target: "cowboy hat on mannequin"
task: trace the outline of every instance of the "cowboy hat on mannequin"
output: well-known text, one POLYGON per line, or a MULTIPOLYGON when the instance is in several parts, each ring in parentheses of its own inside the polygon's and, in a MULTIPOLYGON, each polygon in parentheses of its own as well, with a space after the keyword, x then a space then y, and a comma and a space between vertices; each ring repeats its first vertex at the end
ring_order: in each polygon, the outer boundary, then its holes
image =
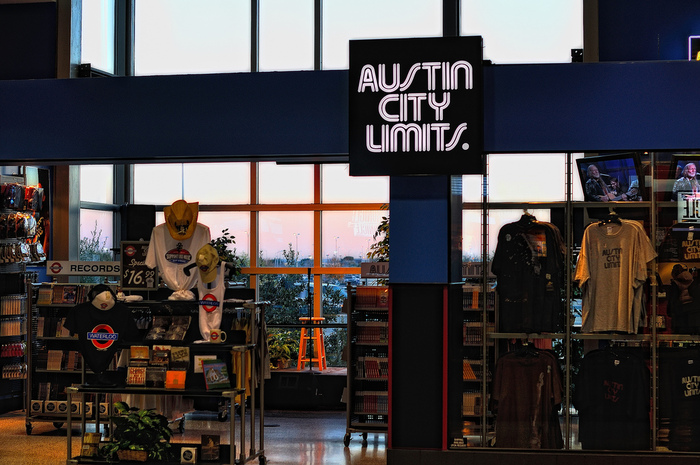
POLYGON ((198 222, 198 203, 193 203, 182 200, 177 200, 164 209, 165 223, 157 225, 152 231, 145 263, 148 267, 153 268, 157 267, 159 275, 163 281, 173 293, 169 296, 169 300, 194 300, 194 293, 190 290, 196 286, 199 275, 195 273, 185 273, 184 269, 189 266, 195 264, 196 252, 204 245, 210 242, 210 232, 208 227, 198 222))

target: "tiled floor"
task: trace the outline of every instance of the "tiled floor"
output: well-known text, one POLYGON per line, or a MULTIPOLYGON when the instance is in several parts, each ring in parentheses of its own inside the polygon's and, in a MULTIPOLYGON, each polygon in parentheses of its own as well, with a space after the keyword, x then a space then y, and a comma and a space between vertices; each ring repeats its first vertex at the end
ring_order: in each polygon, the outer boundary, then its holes
MULTIPOLYGON (((386 465, 386 436, 382 434, 369 434, 367 446, 363 448, 360 434, 353 434, 349 447, 344 447, 343 440, 346 430, 345 412, 339 411, 268 411, 265 416, 264 427, 264 451, 267 463, 274 465, 386 465)), ((67 452, 65 427, 57 429, 50 423, 33 423, 32 435, 26 435, 25 414, 19 411, 0 415, 0 465, 55 465, 65 463, 67 452)), ((227 423, 219 422, 210 414, 187 416, 183 434, 177 433, 174 442, 189 442, 199 438, 203 431, 220 432, 223 439, 227 436, 227 423), (207 420, 207 416, 212 416, 212 421, 207 420)), ((78 455, 79 441, 73 441, 73 455, 78 455)), ((251 463, 257 464, 259 460, 255 459, 251 463)), ((73 434, 80 434, 75 429, 73 434)))

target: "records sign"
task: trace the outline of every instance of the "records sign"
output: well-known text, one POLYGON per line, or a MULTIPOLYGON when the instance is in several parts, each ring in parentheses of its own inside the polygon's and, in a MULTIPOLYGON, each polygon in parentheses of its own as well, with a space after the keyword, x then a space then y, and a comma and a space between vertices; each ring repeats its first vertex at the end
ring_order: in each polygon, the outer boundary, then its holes
POLYGON ((150 268, 146 266, 145 261, 149 245, 149 241, 125 241, 121 243, 121 288, 124 290, 153 290, 157 289, 158 278, 157 273, 157 268, 150 268))
POLYGON ((481 174, 483 170, 483 104, 482 37, 474 36, 444 38, 369 40, 350 41, 349 106, 349 154, 351 175, 426 175, 481 174))

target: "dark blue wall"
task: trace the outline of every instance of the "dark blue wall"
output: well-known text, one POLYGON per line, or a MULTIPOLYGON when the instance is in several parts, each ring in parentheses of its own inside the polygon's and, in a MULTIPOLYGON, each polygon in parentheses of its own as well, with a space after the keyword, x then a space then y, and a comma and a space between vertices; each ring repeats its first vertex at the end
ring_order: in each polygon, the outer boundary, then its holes
POLYGON ((696 0, 599 0, 599 61, 654 60, 686 60, 688 55, 687 44, 689 35, 700 35, 700 2, 696 0))
POLYGON ((52 78, 56 77, 57 29, 57 2, 39 2, 32 3, 0 4, 0 80, 9 79, 33 79, 52 78))
MULTIPOLYGON (((348 71, 324 71, 52 80, 0 81, 0 163, 73 161, 196 160, 246 158, 282 159, 301 155, 315 157, 346 157, 348 146, 348 71)), ((676 61, 671 62, 581 63, 550 65, 510 65, 486 67, 484 74, 484 145, 487 152, 543 152, 627 150, 700 149, 700 135, 696 122, 700 99, 700 62, 676 61)))

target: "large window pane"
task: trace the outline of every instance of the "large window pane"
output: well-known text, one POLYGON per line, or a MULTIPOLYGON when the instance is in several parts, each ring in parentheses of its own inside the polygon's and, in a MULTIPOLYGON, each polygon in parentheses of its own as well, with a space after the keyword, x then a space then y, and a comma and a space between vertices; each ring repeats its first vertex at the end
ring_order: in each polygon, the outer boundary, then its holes
POLYGON ((113 260, 113 255, 111 250, 114 246, 113 237, 113 213, 108 211, 103 211, 84 209, 80 209, 80 247, 79 247, 80 259, 88 261, 113 260))
POLYGON ((114 0, 91 0, 82 2, 81 63, 90 63, 92 67, 109 73, 114 73, 114 36, 114 7, 114 0))
POLYGON ((528 1, 496 0, 461 0, 461 35, 479 35, 483 36, 484 58, 498 64, 511 63, 532 63, 555 62, 563 63, 571 61, 571 49, 583 49, 583 2, 579 0, 532 0, 528 1))
POLYGON ((369 0, 344 1, 340 0, 326 0, 323 5, 323 69, 345 69, 349 66, 348 41, 354 39, 392 38, 409 37, 437 37, 442 35, 442 0, 384 0, 380 2, 369 0))
MULTIPOLYGON (((133 179, 134 189, 134 203, 139 204, 162 205, 170 205, 176 200, 183 199, 184 197, 182 178, 183 178, 183 164, 142 164, 134 165, 133 179)), ((196 200, 188 199, 184 199, 191 202, 196 200)))
POLYGON ((80 165, 80 200, 84 201, 109 204, 113 203, 114 186, 113 177, 114 169, 112 165, 80 165))
POLYGON ((260 5, 260 38, 259 65, 261 71, 304 70, 312 70, 314 65, 314 0, 261 0, 260 5))
POLYGON ((272 162, 259 163, 259 203, 264 204, 276 204, 313 203, 314 197, 313 193, 314 185, 314 171, 312 165, 278 165, 272 162))
POLYGON ((482 175, 462 175, 463 189, 463 202, 481 202, 482 198, 483 186, 482 175))
MULTIPOLYGON (((482 243, 481 210, 463 210, 463 248, 462 253, 464 261, 481 261, 482 243)), ((490 209, 488 213, 488 253, 489 261, 493 256, 497 244, 498 234, 502 226, 508 223, 519 220, 523 213, 523 210, 502 210, 490 209)), ((549 222, 551 217, 549 209, 529 209, 528 212, 533 215, 540 221, 549 222)))
POLYGON ((502 201, 507 202, 558 201, 566 200, 565 188, 566 158, 564 154, 500 154, 488 156, 489 184, 489 201, 494 202, 502 201))
POLYGON ((204 212, 200 211, 198 215, 198 222, 209 227, 212 240, 216 239, 223 236, 223 231, 228 228, 228 234, 234 238, 235 244, 228 247, 238 256, 245 259, 247 265, 250 265, 250 213, 246 212, 204 212))
POLYGON ((184 165, 183 175, 184 193, 184 198, 190 201, 196 201, 202 204, 218 205, 225 204, 250 204, 250 163, 193 163, 184 165))
POLYGON ((237 72, 250 70, 250 0, 140 0, 135 3, 135 75, 203 73, 237 72))
POLYGON ((389 215, 387 211, 328 211, 322 213, 322 242, 323 266, 360 266, 361 261, 365 261, 371 245, 376 241, 373 236, 383 216, 389 215))
POLYGON ((365 176, 353 177, 349 175, 349 164, 326 164, 322 166, 322 203, 347 203, 351 202, 358 203, 384 203, 389 202, 389 176, 365 176))
POLYGON ((289 267, 300 266, 307 267, 313 265, 313 212, 259 212, 259 240, 260 266, 281 267, 289 267))

